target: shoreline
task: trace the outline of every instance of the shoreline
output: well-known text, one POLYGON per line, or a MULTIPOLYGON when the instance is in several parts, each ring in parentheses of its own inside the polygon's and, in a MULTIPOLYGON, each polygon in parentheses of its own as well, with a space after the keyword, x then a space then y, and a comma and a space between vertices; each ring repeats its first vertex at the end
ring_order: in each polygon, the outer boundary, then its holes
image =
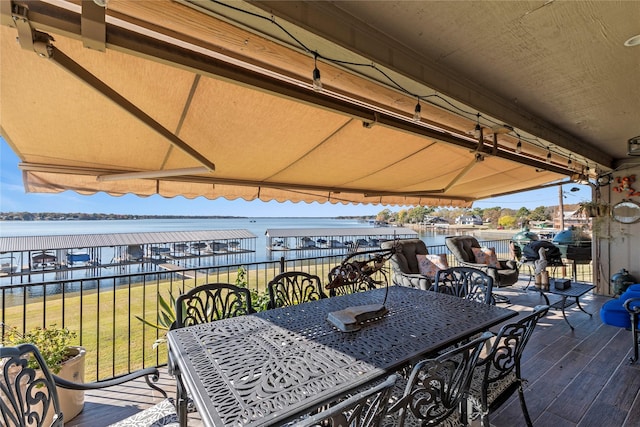
POLYGON ((456 231, 461 231, 468 230, 476 232, 481 235, 497 235, 502 236, 507 235, 511 236, 521 231, 517 229, 502 229, 490 228, 486 226, 463 225, 455 224, 448 225, 444 227, 438 227, 414 224, 404 224, 403 227, 410 228, 417 231, 425 231, 435 229, 451 230, 456 231))

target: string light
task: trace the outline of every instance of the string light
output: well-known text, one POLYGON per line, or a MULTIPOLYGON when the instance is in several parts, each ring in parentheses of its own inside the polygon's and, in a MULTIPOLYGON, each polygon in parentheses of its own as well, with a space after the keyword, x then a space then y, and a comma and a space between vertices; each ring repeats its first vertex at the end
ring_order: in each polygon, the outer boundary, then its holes
POLYGON ((421 119, 421 111, 420 98, 418 98, 418 101, 415 107, 413 118, 413 119, 415 122, 419 122, 421 119))
POLYGON ((567 167, 571 167, 572 166, 572 162, 571 155, 570 153, 567 163, 567 167))
MULTIPOLYGON (((314 57, 313 84, 313 90, 318 91, 324 90, 320 76, 320 71, 317 67, 317 59, 320 58, 328 62, 347 66, 370 67, 383 76, 391 85, 407 95, 419 98, 414 113, 413 119, 416 121, 421 121, 421 110, 420 99, 451 112, 453 112, 453 110, 444 106, 440 103, 436 103, 428 99, 433 97, 447 104, 452 108, 456 110, 462 115, 468 117, 474 114, 474 112, 462 108, 436 93, 425 95, 413 94, 399 83, 390 75, 381 68, 372 63, 366 63, 354 62, 328 57, 313 51, 306 45, 289 32, 286 28, 281 25, 271 16, 269 17, 247 11, 232 5, 215 0, 211 0, 219 5, 242 13, 251 15, 275 25, 307 53, 313 53, 314 57)), ((482 133, 480 122, 481 113, 476 112, 477 120, 474 131, 474 135, 481 143, 482 133)), ((536 147, 544 148, 544 144, 536 138, 532 139, 530 138, 522 137, 523 140, 536 147)), ((515 131, 518 138, 518 142, 516 146, 516 153, 521 154, 522 150, 521 136, 515 131)), ((551 152, 550 147, 547 147, 547 163, 551 163, 551 152)), ((106 3, 110 0, 93 0, 96 4, 106 3)), ((568 167, 572 166, 572 160, 570 156, 567 165, 568 167)), ((496 123, 490 118, 484 118, 490 123, 496 123)))
POLYGON ((481 127, 479 122, 480 118, 480 113, 477 113, 477 122, 474 130, 474 134, 475 138, 479 139, 481 136, 481 127))
POLYGON ((314 52, 314 60, 313 81, 313 89, 316 91, 321 91, 323 87, 321 79, 320 71, 317 67, 317 60, 318 54, 314 52))

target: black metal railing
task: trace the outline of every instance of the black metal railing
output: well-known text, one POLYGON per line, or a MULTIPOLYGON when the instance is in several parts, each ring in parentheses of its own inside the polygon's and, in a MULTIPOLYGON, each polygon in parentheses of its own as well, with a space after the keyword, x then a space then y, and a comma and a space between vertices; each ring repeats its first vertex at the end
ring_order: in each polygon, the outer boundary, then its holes
MULTIPOLYGON (((328 279, 330 270, 341 263, 346 254, 326 256, 224 265, 206 267, 173 269, 169 271, 142 271, 79 279, 54 280, 43 283, 12 284, 0 287, 1 326, 0 331, 3 337, 8 327, 15 327, 22 332, 38 327, 48 327, 53 324, 59 327, 66 327, 77 332, 77 344, 87 348, 86 381, 108 378, 147 366, 157 366, 165 363, 167 351, 163 344, 153 345, 163 338, 165 331, 145 325, 139 318, 145 319, 152 323, 160 323, 164 310, 159 295, 170 304, 171 297, 200 284, 215 282, 223 282, 243 285, 250 289, 258 301, 265 296, 266 284, 278 273, 292 270, 305 271, 319 276, 324 284, 328 279)), ((497 255, 502 258, 509 254, 509 239, 480 242, 484 246, 495 247, 497 255)), ((429 254, 447 254, 450 265, 457 265, 445 245, 429 246, 429 254)), ((379 274, 388 273, 390 267, 388 263, 379 274)))

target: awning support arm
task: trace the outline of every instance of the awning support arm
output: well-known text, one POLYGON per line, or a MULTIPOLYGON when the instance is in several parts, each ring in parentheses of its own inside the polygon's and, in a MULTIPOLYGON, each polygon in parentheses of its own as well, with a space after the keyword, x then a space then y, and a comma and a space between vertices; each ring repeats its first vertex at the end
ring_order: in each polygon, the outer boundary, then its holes
MULTIPOLYGON (((18 31, 18 38, 22 48, 35 51, 41 57, 48 58, 101 93, 168 140, 173 145, 200 163, 210 171, 215 171, 215 164, 191 147, 184 141, 139 108, 90 72, 58 49, 51 43, 54 39, 49 34, 36 30, 31 24, 28 18, 28 8, 11 2, 11 17, 18 31)), ((6 8, 3 7, 3 14, 6 8)))
POLYGON ((211 171, 215 171, 215 165, 205 157, 191 147, 184 141, 159 123, 143 111, 121 95, 54 46, 50 46, 52 54, 51 59, 60 66, 85 82, 121 107, 155 131, 167 139, 172 144, 200 163, 211 171))

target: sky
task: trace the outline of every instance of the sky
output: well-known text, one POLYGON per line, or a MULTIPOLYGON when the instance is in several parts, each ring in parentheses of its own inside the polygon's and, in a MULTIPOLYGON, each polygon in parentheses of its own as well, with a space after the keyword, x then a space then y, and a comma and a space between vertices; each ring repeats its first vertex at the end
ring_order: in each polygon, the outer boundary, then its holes
MULTIPOLYGON (((19 159, 13 152, 5 140, 0 137, 0 212, 45 212, 156 215, 215 216, 288 217, 326 217, 375 215, 386 208, 396 212, 408 207, 372 205, 336 205, 328 203, 290 203, 236 200, 232 201, 221 198, 212 201, 202 197, 187 199, 183 197, 165 198, 160 196, 140 197, 131 194, 119 197, 111 196, 101 192, 91 196, 81 195, 71 191, 55 194, 26 193, 22 181, 22 175, 18 167, 19 159)), ((554 206, 559 204, 559 194, 557 186, 547 189, 488 199, 474 202, 473 206, 481 208, 498 207, 516 209, 524 207, 532 210, 540 206, 554 206)), ((574 204, 591 199, 591 190, 587 185, 563 185, 564 204, 574 204), (571 192, 572 187, 579 188, 579 191, 571 192)))

